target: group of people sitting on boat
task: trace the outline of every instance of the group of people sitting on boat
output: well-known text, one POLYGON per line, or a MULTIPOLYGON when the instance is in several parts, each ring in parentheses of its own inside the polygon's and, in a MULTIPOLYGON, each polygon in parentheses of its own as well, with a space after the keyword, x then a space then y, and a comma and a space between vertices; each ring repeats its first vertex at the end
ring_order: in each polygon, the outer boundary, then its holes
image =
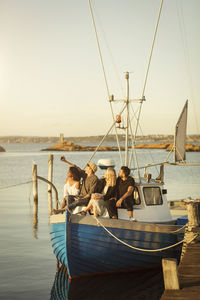
POLYGON ((133 193, 135 184, 134 180, 130 175, 130 170, 127 166, 122 166, 117 177, 114 168, 109 168, 105 171, 104 178, 100 179, 96 176, 97 166, 93 162, 89 162, 86 166, 84 170, 81 169, 77 166, 66 160, 66 158, 62 155, 61 160, 70 166, 64 186, 64 197, 60 210, 53 210, 54 214, 61 213, 67 210, 71 212, 78 206, 85 207, 81 212, 82 215, 86 215, 88 211, 92 213, 96 216, 103 216, 108 210, 109 217, 114 219, 118 218, 117 208, 126 208, 128 212, 131 221, 137 221, 133 216, 133 210, 134 200, 133 193), (80 185, 80 180, 82 177, 82 182, 80 185))

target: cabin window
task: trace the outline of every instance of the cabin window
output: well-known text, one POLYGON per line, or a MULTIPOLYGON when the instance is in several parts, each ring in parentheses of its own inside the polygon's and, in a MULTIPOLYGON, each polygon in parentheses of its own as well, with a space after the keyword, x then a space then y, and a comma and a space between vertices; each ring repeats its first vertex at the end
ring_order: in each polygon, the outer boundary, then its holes
POLYGON ((140 205, 141 203, 141 202, 138 189, 137 187, 134 187, 133 195, 134 199, 134 204, 136 205, 140 205))
POLYGON ((161 205, 163 202, 161 192, 159 187, 144 187, 143 189, 145 201, 147 206, 156 205, 161 205))

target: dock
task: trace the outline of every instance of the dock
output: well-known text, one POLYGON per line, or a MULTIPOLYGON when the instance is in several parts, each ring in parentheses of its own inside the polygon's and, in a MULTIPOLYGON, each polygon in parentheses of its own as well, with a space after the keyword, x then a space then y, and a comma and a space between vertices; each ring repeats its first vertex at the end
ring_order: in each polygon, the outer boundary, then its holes
POLYGON ((199 215, 199 207, 196 211, 196 224, 189 229, 189 234, 194 236, 193 241, 183 246, 183 254, 176 273, 176 268, 170 270, 170 268, 163 270, 164 276, 166 280, 165 285, 165 291, 160 299, 163 300, 196 300, 200 299, 200 238, 199 215), (175 281, 177 277, 177 282, 175 281))

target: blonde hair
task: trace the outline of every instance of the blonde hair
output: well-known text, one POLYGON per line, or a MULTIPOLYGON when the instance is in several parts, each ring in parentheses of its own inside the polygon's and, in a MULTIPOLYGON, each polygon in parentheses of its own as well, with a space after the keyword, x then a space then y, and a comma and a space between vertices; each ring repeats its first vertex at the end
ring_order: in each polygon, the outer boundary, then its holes
POLYGON ((112 168, 107 168, 107 169, 104 176, 106 181, 106 183, 107 185, 112 187, 116 185, 116 173, 114 169, 112 168))

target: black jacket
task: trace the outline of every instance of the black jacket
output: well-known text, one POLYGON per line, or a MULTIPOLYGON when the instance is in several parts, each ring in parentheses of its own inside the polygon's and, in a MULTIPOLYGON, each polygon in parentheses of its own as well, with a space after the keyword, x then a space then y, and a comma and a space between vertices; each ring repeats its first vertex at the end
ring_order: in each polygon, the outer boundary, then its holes
MULTIPOLYGON (((110 199, 111 198, 116 198, 116 185, 112 187, 110 185, 105 195, 104 196, 104 200, 106 201, 110 199)), ((103 178, 98 180, 97 185, 95 191, 97 193, 103 193, 104 189, 105 185, 106 187, 106 182, 105 178, 103 178)))

